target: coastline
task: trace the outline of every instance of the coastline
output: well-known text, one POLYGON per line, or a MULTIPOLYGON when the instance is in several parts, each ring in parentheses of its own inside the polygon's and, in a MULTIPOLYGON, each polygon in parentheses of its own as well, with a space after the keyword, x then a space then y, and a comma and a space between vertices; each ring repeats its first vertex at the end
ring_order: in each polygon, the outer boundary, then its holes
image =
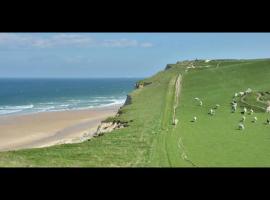
POLYGON ((91 138, 95 133, 102 120, 106 119, 108 117, 116 115, 119 109, 124 104, 116 104, 107 106, 78 110, 43 112, 20 115, 0 116, 0 151, 8 151, 21 149, 36 148, 46 147, 59 144, 76 143, 84 141, 91 138))

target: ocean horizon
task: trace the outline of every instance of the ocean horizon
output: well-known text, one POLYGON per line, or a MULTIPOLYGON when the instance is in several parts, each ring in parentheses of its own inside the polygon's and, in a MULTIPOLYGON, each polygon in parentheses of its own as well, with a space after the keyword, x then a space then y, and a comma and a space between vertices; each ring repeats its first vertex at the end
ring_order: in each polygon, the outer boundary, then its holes
POLYGON ((123 104, 125 102, 127 94, 133 90, 135 83, 141 78, 0 78, 0 116, 5 115, 15 115, 33 113, 59 111, 78 110, 102 107, 119 104, 123 104))

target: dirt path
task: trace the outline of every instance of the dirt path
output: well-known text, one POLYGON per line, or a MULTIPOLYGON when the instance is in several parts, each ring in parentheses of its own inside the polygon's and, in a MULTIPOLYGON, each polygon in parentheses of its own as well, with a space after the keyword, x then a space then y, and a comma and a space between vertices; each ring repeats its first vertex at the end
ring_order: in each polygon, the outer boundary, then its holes
POLYGON ((261 93, 257 93, 258 97, 257 95, 256 101, 260 102, 267 105, 268 104, 263 101, 261 99, 260 101, 261 95, 262 97, 261 93))
MULTIPOLYGON (((177 80, 175 84, 175 98, 173 108, 173 123, 176 127, 177 124, 175 123, 176 117, 176 110, 179 104, 179 100, 181 89, 181 82, 182 78, 181 74, 179 74, 177 80)), ((193 166, 197 166, 188 158, 187 153, 187 152, 183 143, 182 140, 181 136, 180 135, 178 142, 178 147, 181 152, 182 150, 181 157, 182 159, 188 162, 193 166)))
POLYGON ((164 97, 163 114, 162 112, 161 118, 160 131, 155 139, 152 144, 150 156, 152 161, 153 161, 152 166, 166 167, 185 166, 197 166, 188 158, 186 149, 183 143, 183 140, 176 128, 178 126, 172 124, 176 118, 176 110, 178 106, 180 97, 182 76, 180 74, 172 77, 168 84, 166 95, 164 97))
MULTIPOLYGON (((262 107, 257 105, 251 105, 245 101, 245 99, 246 95, 243 95, 240 99, 241 102, 251 107, 254 106, 252 107, 256 107, 260 109, 264 110, 266 109, 262 107)), ((259 93, 257 93, 258 95, 256 99, 256 101, 260 102, 265 104, 265 102, 264 102, 259 99, 261 96, 261 94, 259 93)))
POLYGON ((173 124, 177 125, 176 124, 176 120, 175 116, 176 114, 176 110, 178 106, 179 96, 180 92, 180 89, 181 77, 182 79, 181 74, 179 74, 177 80, 176 79, 175 90, 175 98, 173 108, 173 124))

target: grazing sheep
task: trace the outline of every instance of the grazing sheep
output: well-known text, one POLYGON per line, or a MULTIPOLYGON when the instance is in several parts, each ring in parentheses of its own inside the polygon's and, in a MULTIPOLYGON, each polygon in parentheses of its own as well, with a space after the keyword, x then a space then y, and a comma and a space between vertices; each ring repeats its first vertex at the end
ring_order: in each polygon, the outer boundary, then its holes
POLYGON ((201 100, 197 97, 193 98, 198 101, 199 101, 201 100))
POLYGON ((240 123, 239 124, 238 128, 239 126, 239 130, 244 130, 245 129, 244 124, 240 123))
POLYGON ((215 109, 217 109, 221 106, 218 104, 217 104, 215 105, 215 109))
POLYGON ((253 90, 249 88, 244 92, 247 93, 251 93, 252 91, 253 90))
POLYGON ((202 102, 201 100, 199 103, 199 104, 201 107, 203 103, 202 102))
POLYGON ((234 103, 232 106, 232 111, 235 112, 237 108, 237 103, 234 103))
POLYGON ((237 107, 237 103, 234 99, 231 103, 231 105, 236 105, 237 107))
POLYGON ((244 115, 247 111, 247 108, 245 106, 243 109, 243 110, 244 115))
POLYGON ((208 114, 213 115, 215 114, 215 111, 212 109, 211 108, 208 114))
POLYGON ((246 93, 243 92, 239 92, 239 95, 242 96, 246 93))
POLYGON ((192 122, 196 122, 197 121, 197 117, 195 116, 194 115, 192 122))
POLYGON ((238 97, 238 93, 236 93, 235 92, 234 97, 238 97))
POLYGON ((254 113, 253 109, 250 109, 250 113, 248 114, 252 115, 254 113))
POLYGON ((246 118, 247 117, 243 116, 240 121, 243 122, 244 122, 246 118))
POLYGON ((267 113, 270 113, 270 106, 268 106, 266 110, 267 113))
POLYGON ((257 121, 257 117, 256 116, 254 117, 252 122, 255 123, 257 121))
POLYGON ((177 125, 178 121, 178 119, 175 119, 173 123, 173 125, 177 125))

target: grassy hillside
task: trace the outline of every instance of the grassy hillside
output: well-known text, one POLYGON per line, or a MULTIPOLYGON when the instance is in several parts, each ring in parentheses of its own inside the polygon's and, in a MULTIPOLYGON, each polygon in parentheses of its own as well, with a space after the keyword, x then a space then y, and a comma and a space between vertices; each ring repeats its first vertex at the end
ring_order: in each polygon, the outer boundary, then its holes
MULTIPOLYGON (((256 112, 252 115, 246 115, 245 130, 238 130, 238 125, 241 118, 240 106, 236 113, 232 113, 230 104, 235 93, 250 88, 254 91, 263 92, 270 91, 270 60, 215 60, 207 62, 201 60, 180 62, 170 65, 163 71, 143 81, 152 84, 147 84, 142 88, 134 90, 130 95, 133 103, 122 108, 119 120, 126 121, 132 120, 127 128, 120 129, 83 143, 62 145, 46 148, 24 150, 0 153, 0 166, 86 166, 111 167, 120 166, 145 167, 152 166, 156 167, 213 166, 270 166, 270 125, 264 125, 268 114, 264 112, 256 112), (173 108, 175 103, 175 85, 179 73, 182 77, 179 104, 176 110, 176 117, 179 121, 176 127, 172 125, 173 108), (213 117, 206 113, 217 104, 221 104, 213 117), (203 106, 199 106, 194 97, 202 98, 203 106), (250 122, 255 115, 259 120, 255 123, 250 122), (194 116, 198 118, 197 122, 191 122, 194 116)), ((253 97, 249 102, 254 103, 253 97)))
POLYGON ((242 117, 240 112, 242 108, 235 113, 231 113, 231 108, 230 103, 235 92, 244 91, 248 88, 252 88, 255 91, 269 91, 270 87, 270 60, 249 60, 237 62, 228 62, 224 61, 217 67, 216 62, 211 63, 211 67, 200 71, 192 70, 184 76, 182 93, 181 94, 180 108, 177 112, 181 122, 176 130, 181 137, 186 148, 190 159, 198 166, 270 166, 270 127, 264 124, 268 115, 264 112, 255 113, 251 116, 246 114, 245 130, 241 131, 237 129, 239 121, 242 117), (220 104, 220 108, 216 112, 216 116, 210 116, 206 113, 216 104, 220 104), (197 106, 193 99, 194 97, 198 97, 202 99, 204 103, 202 107, 197 106), (188 123, 195 114, 198 118, 197 123, 188 123), (253 116, 257 116, 258 120, 255 124, 251 122, 253 116))

